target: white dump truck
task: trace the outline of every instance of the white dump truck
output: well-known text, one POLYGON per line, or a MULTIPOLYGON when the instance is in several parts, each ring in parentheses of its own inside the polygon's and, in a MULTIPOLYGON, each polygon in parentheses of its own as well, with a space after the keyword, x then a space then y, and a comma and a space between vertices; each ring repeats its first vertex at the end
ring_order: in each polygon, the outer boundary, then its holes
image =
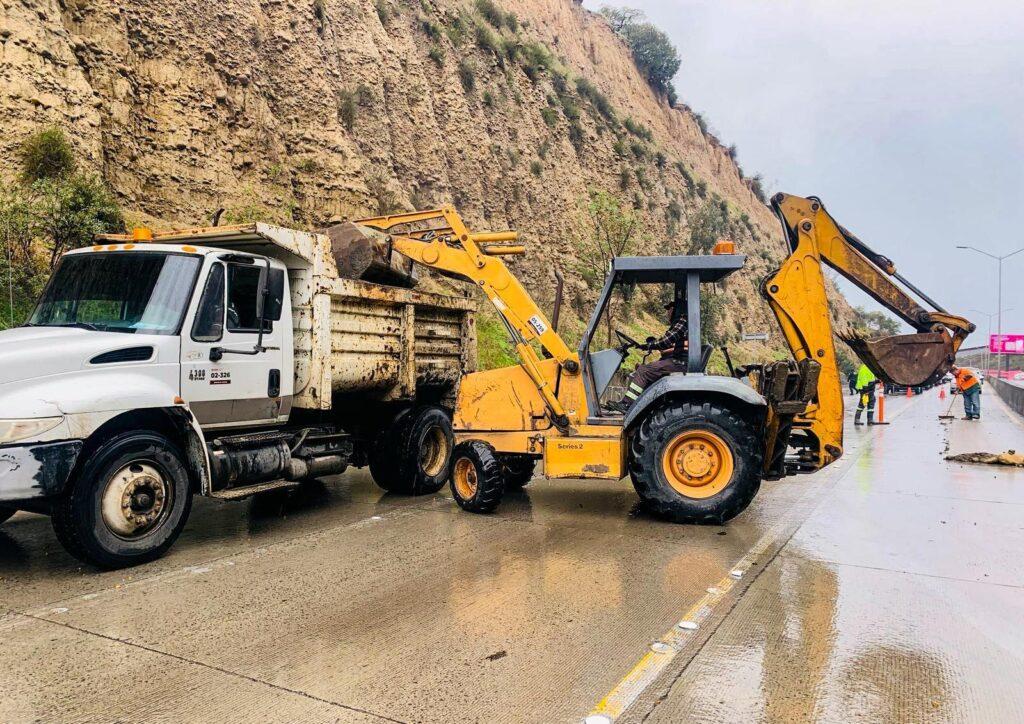
POLYGON ((58 539, 76 557, 107 568, 131 565, 158 557, 171 546, 186 522, 194 494, 233 500, 366 464, 383 489, 412 495, 436 491, 446 482, 452 439, 450 412, 461 376, 475 366, 477 339, 469 300, 340 277, 329 236, 259 223, 154 234, 143 228, 126 237, 103 237, 96 245, 65 254, 26 325, 0 333, 0 523, 19 510, 50 514, 58 539))

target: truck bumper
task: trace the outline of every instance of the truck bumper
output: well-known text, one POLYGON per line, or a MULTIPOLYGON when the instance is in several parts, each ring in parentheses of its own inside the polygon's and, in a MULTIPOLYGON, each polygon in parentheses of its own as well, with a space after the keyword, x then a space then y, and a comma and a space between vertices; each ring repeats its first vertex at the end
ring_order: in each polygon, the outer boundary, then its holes
POLYGON ((34 499, 54 496, 63 492, 83 445, 81 440, 42 443, 29 443, 0 447, 0 503, 34 499))

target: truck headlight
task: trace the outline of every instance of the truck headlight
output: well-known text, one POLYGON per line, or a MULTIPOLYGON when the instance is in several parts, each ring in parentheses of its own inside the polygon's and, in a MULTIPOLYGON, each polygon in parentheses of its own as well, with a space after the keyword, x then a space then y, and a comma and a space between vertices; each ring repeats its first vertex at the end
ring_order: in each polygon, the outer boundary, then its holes
POLYGON ((23 419, 0 419, 0 444, 7 444, 42 434, 58 426, 64 420, 63 415, 54 417, 47 417, 23 419))

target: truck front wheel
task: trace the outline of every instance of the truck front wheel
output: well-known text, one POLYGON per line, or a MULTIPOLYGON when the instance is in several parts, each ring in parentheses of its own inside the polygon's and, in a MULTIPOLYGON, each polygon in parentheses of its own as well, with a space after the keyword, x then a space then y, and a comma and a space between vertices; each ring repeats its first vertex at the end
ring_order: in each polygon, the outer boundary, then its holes
POLYGON ((441 489, 447 481, 454 439, 450 418, 444 409, 434 406, 425 406, 401 412, 378 440, 371 455, 370 468, 374 480, 381 488, 394 493, 417 495, 434 493, 441 489))
POLYGON ((658 407, 643 420, 632 436, 630 447, 630 473, 634 487, 646 507, 652 512, 675 522, 721 524, 742 512, 752 500, 760 486, 763 455, 761 442, 753 425, 729 409, 709 403, 702 404, 669 402, 658 407))
POLYGON ((53 506, 52 521, 57 537, 69 553, 82 561, 106 568, 118 568, 141 564, 158 558, 170 548, 185 525, 191 508, 191 488, 188 474, 177 447, 163 435, 153 432, 127 432, 114 437, 92 453, 73 480, 69 489, 53 506))

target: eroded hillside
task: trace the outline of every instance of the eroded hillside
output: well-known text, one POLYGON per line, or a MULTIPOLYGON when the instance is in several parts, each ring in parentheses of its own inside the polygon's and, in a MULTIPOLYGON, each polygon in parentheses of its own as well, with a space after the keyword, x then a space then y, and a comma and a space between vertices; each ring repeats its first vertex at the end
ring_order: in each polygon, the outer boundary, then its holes
POLYGON ((19 139, 46 123, 64 126, 85 162, 101 172, 133 218, 159 227, 206 223, 216 209, 226 208, 226 221, 260 217, 312 228, 334 218, 453 202, 476 229, 518 228, 529 242, 529 257, 516 263, 517 272, 542 301, 549 300, 555 264, 566 270, 569 333, 577 333, 592 304, 594 283, 577 269, 592 230, 584 205, 593 189, 604 189, 636 208, 642 222, 633 253, 685 253, 719 236, 731 237, 748 257, 748 268, 715 296, 720 334, 735 341, 741 331, 772 331, 775 349, 782 343, 755 286, 781 259, 782 244, 774 216, 752 193, 726 148, 702 130, 694 115, 654 94, 605 20, 569 0, 509 0, 497 19, 458 0, 412 2, 316 0, 140 0, 121 6, 108 0, 4 0, 0 27, 0 111, 4 117, 0 153, 7 164, 19 139))

